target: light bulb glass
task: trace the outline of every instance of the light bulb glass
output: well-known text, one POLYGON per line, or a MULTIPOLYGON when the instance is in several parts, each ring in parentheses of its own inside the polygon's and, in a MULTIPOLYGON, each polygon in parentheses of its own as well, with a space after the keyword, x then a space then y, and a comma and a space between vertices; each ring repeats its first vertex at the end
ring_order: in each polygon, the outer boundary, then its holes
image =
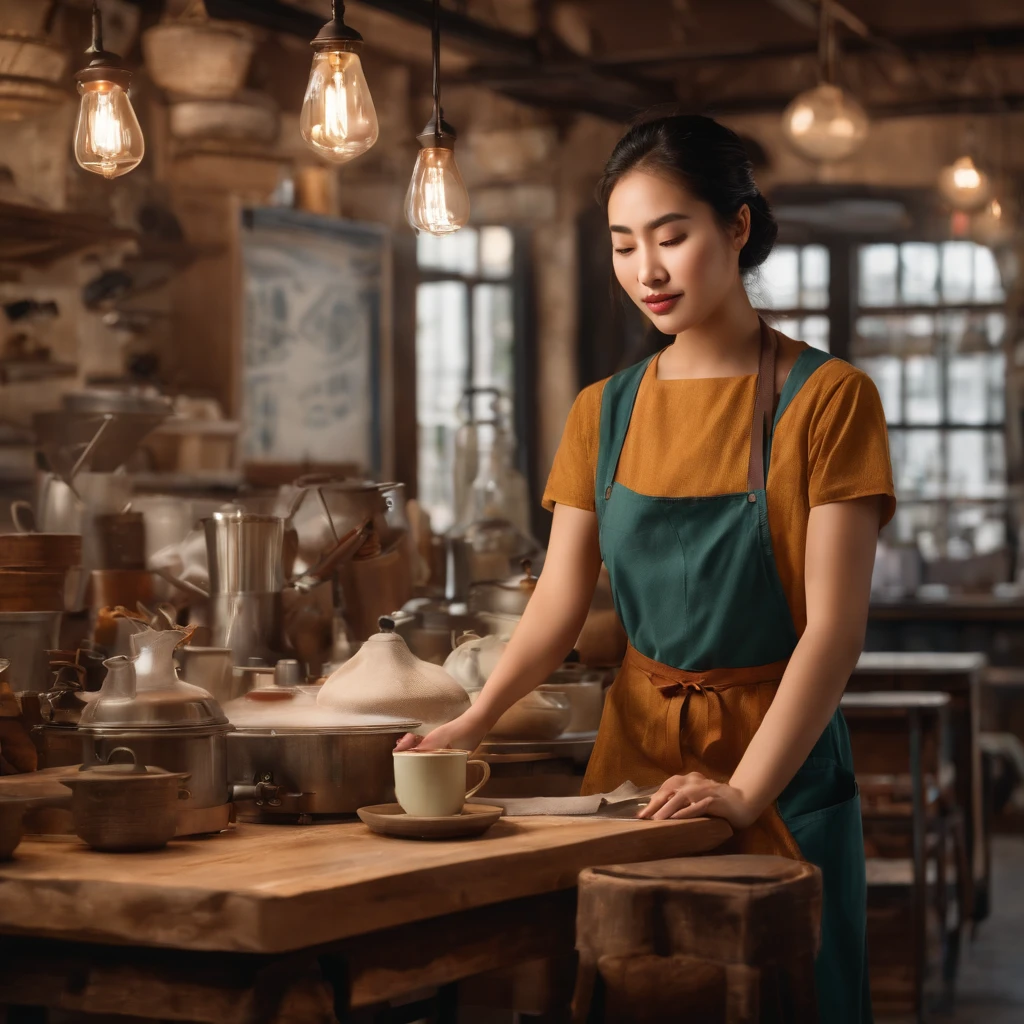
POLYGON ((862 106, 850 95, 835 85, 824 83, 797 96, 783 114, 783 129, 790 141, 803 155, 816 160, 839 160, 850 156, 866 139, 869 127, 869 119, 862 106))
POLYGON ((451 234, 466 225, 470 216, 470 202, 468 192, 458 169, 452 148, 428 147, 422 149, 418 155, 406 197, 405 205, 407 221, 416 229, 435 235, 451 234))
POLYGON ((367 152, 378 139, 378 120, 358 54, 345 50, 320 50, 314 56, 300 117, 300 133, 309 146, 327 160, 339 164, 347 162, 367 152))
POLYGON ((145 150, 142 131, 126 91, 119 85, 109 81, 100 80, 79 83, 81 99, 74 139, 74 150, 77 163, 86 170, 112 179, 130 172, 142 161, 145 150))
POLYGON ((939 179, 939 186, 943 195, 953 208, 969 212, 979 210, 989 201, 991 194, 991 184, 989 178, 983 171, 979 170, 970 156, 964 155, 942 170, 939 179))

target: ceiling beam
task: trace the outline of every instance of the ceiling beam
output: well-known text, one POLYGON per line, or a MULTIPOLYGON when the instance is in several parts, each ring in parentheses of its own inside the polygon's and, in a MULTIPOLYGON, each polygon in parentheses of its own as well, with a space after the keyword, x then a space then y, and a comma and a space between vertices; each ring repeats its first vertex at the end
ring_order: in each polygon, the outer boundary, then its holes
MULTIPOLYGON (((978 96, 966 97, 948 96, 866 106, 869 116, 876 121, 900 118, 932 116, 994 115, 1024 112, 1024 94, 1011 94, 1000 96, 978 96)), ((741 97, 717 102, 709 102, 704 105, 704 112, 714 116, 743 115, 763 113, 782 113, 792 100, 790 95, 741 97)))

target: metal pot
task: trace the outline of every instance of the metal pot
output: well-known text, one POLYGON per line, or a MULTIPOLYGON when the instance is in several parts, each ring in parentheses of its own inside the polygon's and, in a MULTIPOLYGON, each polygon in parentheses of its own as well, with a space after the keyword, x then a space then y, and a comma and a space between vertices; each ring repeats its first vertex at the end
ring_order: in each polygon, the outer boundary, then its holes
POLYGON ((468 603, 471 611, 493 613, 505 616, 521 616, 536 586, 537 578, 533 575, 531 562, 525 559, 522 564, 524 572, 522 576, 515 576, 505 580, 490 580, 471 583, 468 603))
POLYGON ((397 741, 409 730, 404 725, 343 730, 236 730, 227 737, 229 775, 239 786, 264 784, 280 787, 275 800, 239 802, 240 818, 303 814, 353 814, 360 806, 394 801, 394 787, 392 754, 397 741))

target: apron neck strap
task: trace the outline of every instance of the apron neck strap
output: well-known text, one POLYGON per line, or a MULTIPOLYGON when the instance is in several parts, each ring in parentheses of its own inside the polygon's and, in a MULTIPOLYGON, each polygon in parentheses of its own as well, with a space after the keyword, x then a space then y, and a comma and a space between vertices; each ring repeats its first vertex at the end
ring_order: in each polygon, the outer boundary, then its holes
POLYGON ((765 466, 764 462, 765 440, 770 430, 774 405, 775 385, 776 342, 774 334, 762 318, 760 322, 760 357, 754 407, 750 436, 747 487, 749 491, 765 490, 765 466))

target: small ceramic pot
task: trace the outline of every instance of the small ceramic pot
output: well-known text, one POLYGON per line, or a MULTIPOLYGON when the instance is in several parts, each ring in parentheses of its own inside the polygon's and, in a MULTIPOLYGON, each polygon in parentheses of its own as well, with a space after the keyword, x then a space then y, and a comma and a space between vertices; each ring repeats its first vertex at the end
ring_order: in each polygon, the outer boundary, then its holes
POLYGON ((191 794, 181 786, 189 774, 166 772, 162 769, 138 765, 130 748, 122 747, 111 751, 107 764, 81 770, 76 778, 61 780, 72 792, 72 811, 75 833, 94 849, 111 852, 129 852, 160 849, 176 834, 179 801, 189 799, 191 794), (114 755, 129 754, 131 763, 110 763, 114 755))

